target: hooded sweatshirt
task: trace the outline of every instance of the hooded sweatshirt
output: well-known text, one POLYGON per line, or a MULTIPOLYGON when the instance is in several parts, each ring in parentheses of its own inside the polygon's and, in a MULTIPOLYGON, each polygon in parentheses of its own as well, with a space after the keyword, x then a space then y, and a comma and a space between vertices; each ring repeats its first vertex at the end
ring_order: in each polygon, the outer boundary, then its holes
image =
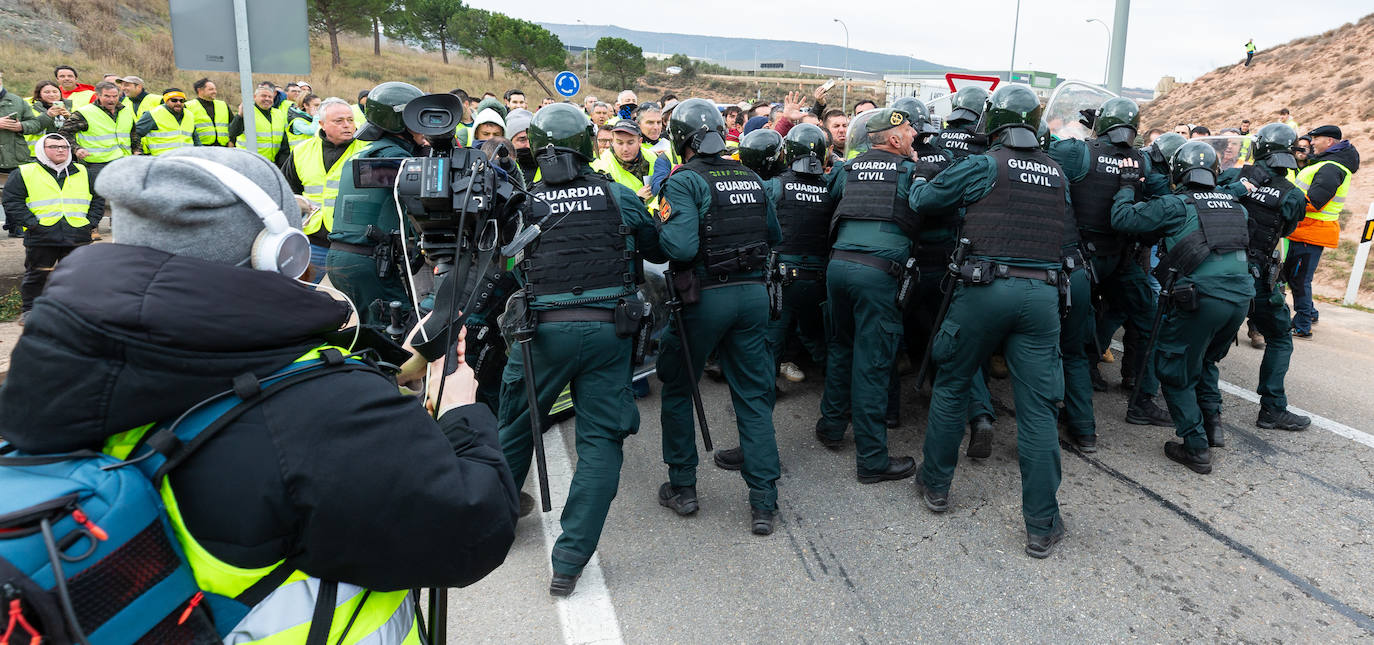
MULTIPOLYGON (((470 585, 500 564, 513 540, 518 492, 501 455, 494 420, 483 405, 451 409, 436 423, 414 399, 400 395, 394 383, 377 370, 335 372, 293 386, 255 406, 208 441, 169 476, 189 532, 216 557, 236 567, 266 567, 283 558, 307 574, 381 591, 470 585)), ((121 244, 99 244, 78 249, 57 266, 14 348, 12 368, 0 391, 0 434, 20 449, 35 454, 99 448, 109 436, 152 422, 168 421, 202 400, 230 389, 236 375, 268 376, 319 345, 349 317, 349 307, 281 275, 121 244)))
MULTIPOLYGON (((43 246, 56 246, 69 247, 90 243, 92 230, 98 225, 105 208, 105 201, 93 192, 86 216, 90 223, 84 227, 72 227, 64 218, 49 226, 40 225, 38 218, 27 206, 29 188, 18 172, 14 172, 6 183, 0 200, 7 215, 25 227, 24 245, 28 247, 43 246)), ((45 142, 54 139, 67 144, 67 139, 59 134, 53 133, 44 136, 36 147, 35 162, 52 176, 60 188, 72 178, 80 178, 86 171, 85 167, 69 160, 61 164, 54 163, 46 154, 45 142)))

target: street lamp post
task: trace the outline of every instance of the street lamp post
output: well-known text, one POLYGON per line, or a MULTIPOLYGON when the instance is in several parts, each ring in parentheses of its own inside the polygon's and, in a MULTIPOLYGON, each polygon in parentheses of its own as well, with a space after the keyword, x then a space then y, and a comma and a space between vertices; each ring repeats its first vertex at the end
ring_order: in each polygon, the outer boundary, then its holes
MULTIPOLYGON (((582 81, 585 83, 590 84, 589 75, 589 54, 590 48, 584 46, 584 75, 582 81)), ((588 25, 580 18, 576 21, 585 27, 588 25)))
POLYGON ((841 20, 836 17, 833 21, 840 24, 843 28, 845 33, 845 45, 844 68, 842 72, 844 76, 845 84, 842 93, 842 99, 841 108, 844 109, 847 104, 848 74, 849 35, 847 25, 841 20))
POLYGON ((1009 83, 1013 81, 1014 73, 1015 54, 1018 34, 1019 30, 1019 13, 1021 2, 1017 0, 1014 26, 1013 39, 1011 50, 1011 62, 1009 67, 1008 78, 1009 83))
POLYGON ((1085 20, 1088 23, 1096 22, 1102 25, 1107 32, 1108 39, 1107 44, 1108 54, 1104 59, 1104 70, 1103 81, 1104 87, 1108 80, 1108 67, 1110 60, 1112 35, 1110 27, 1103 21, 1099 19, 1093 18, 1085 20))

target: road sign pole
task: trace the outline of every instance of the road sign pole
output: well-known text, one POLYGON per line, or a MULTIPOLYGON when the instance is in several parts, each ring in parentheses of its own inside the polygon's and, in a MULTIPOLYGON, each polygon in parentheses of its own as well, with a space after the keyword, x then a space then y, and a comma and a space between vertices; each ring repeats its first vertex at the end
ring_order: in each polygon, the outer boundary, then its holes
POLYGON ((255 125, 256 109, 254 98, 252 75, 252 68, 246 0, 234 0, 235 24, 241 95, 241 102, 244 132, 244 137, 248 151, 257 153, 257 137, 255 125))
POLYGON ((1371 245, 1374 244, 1374 205, 1372 203, 1362 228, 1360 242, 1357 249, 1343 303, 1350 306, 1356 302, 1360 285, 1367 263, 1371 245))

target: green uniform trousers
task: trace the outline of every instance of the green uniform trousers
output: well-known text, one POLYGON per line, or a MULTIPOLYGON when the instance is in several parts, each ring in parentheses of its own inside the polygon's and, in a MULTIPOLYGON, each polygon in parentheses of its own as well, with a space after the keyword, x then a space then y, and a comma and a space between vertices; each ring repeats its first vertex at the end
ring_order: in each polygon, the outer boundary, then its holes
POLYGON ((831 320, 825 386, 821 401, 817 432, 828 439, 838 440, 843 437, 847 417, 852 420, 858 474, 864 475, 881 473, 888 468, 889 462, 885 417, 888 401, 888 388, 896 353, 903 331, 902 315, 895 303, 897 280, 882 270, 843 260, 831 260, 827 270, 827 293, 831 320))
MULTIPOLYGON (((562 531, 551 553, 554 573, 577 575, 596 550, 609 507, 617 492, 623 458, 622 445, 625 437, 638 431, 639 416, 631 388, 631 340, 616 337, 612 323, 594 322, 540 323, 531 346, 539 410, 545 416, 565 386, 571 384, 576 415, 575 428, 576 467, 561 518, 562 531)), ((514 343, 502 376, 499 421, 499 435, 505 457, 518 486, 522 486, 529 471, 533 446, 529 418, 529 405, 524 381, 525 369, 521 347, 514 343)))
POLYGON ((357 308, 362 324, 389 324, 389 315, 375 315, 371 306, 373 302, 379 299, 385 302, 398 301, 403 302, 403 308, 408 311, 412 308, 401 278, 394 275, 384 280, 377 276, 377 266, 373 257, 330 248, 327 257, 327 272, 331 284, 349 298, 357 308))
MULTIPOLYGON (((675 325, 670 323, 664 336, 657 364, 657 373, 663 384, 661 399, 662 449, 664 462, 668 467, 670 484, 674 486, 695 486, 698 461, 694 412, 689 379, 699 382, 706 357, 715 352, 731 394, 743 457, 742 475, 749 490, 749 502, 752 507, 768 510, 777 510, 777 481, 781 474, 772 416, 775 367, 769 358, 766 336, 769 319, 767 292, 761 283, 720 286, 701 290, 700 303, 685 306, 681 313, 691 351, 691 361, 696 373, 688 374, 682 359, 682 344, 675 325)), ((579 418, 584 413, 578 405, 579 418)))
POLYGON ((1199 293, 1196 311, 1186 312, 1171 307, 1162 322, 1152 361, 1163 389, 1163 394, 1174 422, 1177 436, 1183 439, 1192 452, 1201 452, 1209 447, 1203 427, 1203 417, 1220 416, 1222 399, 1218 386, 1219 372, 1216 363, 1226 356, 1247 313, 1248 303, 1235 303, 1199 293))
MULTIPOLYGON (((946 275, 946 266, 921 266, 917 289, 904 315, 904 341, 910 362, 919 370, 920 361, 924 360, 926 346, 935 324, 943 297, 941 285, 946 275)), ((969 421, 984 414, 995 421, 997 417, 992 404, 985 371, 981 368, 970 380, 968 416, 969 421)), ((888 417, 900 410, 900 375, 894 363, 893 375, 888 388, 888 417)), ((928 378, 933 385, 935 369, 927 369, 928 378)), ((919 391, 923 384, 917 384, 915 388, 919 391)))
POLYGON ((1086 271, 1081 268, 1070 273, 1070 291, 1071 305, 1061 323, 1060 346, 1062 355, 1065 386, 1064 396, 1066 425, 1071 433, 1081 436, 1096 435, 1090 367, 1099 357, 1090 357, 1092 336, 1095 332, 1093 309, 1091 303, 1091 281, 1086 271))
POLYGON ((823 281, 797 279, 783 287, 781 316, 776 320, 769 320, 767 327, 767 345, 775 366, 785 361, 788 337, 796 331, 800 344, 806 349, 814 363, 823 364, 825 351, 824 342, 823 306, 826 298, 825 285, 823 281))
POLYGON ((970 379, 993 352, 1001 346, 1012 378, 1017 426, 1017 447, 1021 474, 1023 515, 1028 534, 1047 535, 1060 520, 1056 496, 1061 479, 1061 463, 1056 424, 1056 405, 1064 395, 1063 370, 1059 356, 1060 326, 1058 289, 1042 281, 1007 277, 982 286, 957 285, 947 316, 937 333, 932 355, 937 372, 925 440, 920 476, 925 487, 942 492, 951 486, 961 441, 970 379))
POLYGON ((1265 339, 1265 349, 1260 367, 1257 391, 1261 398, 1261 408, 1270 411, 1282 411, 1288 407, 1284 384, 1293 349, 1291 317, 1282 285, 1267 289, 1262 280, 1257 279, 1255 283, 1256 297, 1251 301, 1249 319, 1265 339))
MULTIPOLYGON (((1096 288, 1103 294, 1103 299, 1108 311, 1124 317, 1135 329, 1140 330, 1140 343, 1142 347, 1149 347, 1149 332, 1152 328, 1156 302, 1146 274, 1131 258, 1122 254, 1095 256, 1090 260, 1100 281, 1096 288)), ((1142 394, 1152 395, 1160 389, 1150 361, 1146 361, 1139 379, 1139 389, 1142 394)), ((1102 325, 1096 330, 1098 346, 1105 350, 1110 347, 1111 335, 1115 330, 1115 325, 1102 325)))

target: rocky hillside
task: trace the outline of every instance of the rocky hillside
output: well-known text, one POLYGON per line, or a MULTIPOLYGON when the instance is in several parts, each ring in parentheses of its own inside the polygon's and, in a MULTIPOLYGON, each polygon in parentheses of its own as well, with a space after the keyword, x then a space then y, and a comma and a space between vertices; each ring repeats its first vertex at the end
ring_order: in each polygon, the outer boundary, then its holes
MULTIPOLYGON (((1148 104, 1142 111, 1142 129, 1157 127, 1168 129, 1179 123, 1205 124, 1214 132, 1223 127, 1238 126, 1242 119, 1249 118, 1253 129, 1277 119, 1278 110, 1287 106, 1304 131, 1323 124, 1336 124, 1362 155, 1363 170, 1356 174, 1348 204, 1349 218, 1360 223, 1374 200, 1374 116, 1374 13, 1355 23, 1349 23, 1332 30, 1259 51, 1250 67, 1245 67, 1242 61, 1213 71, 1175 89, 1148 104)), ((1348 240, 1356 240, 1360 227, 1356 222, 1343 226, 1343 237, 1348 240)))

